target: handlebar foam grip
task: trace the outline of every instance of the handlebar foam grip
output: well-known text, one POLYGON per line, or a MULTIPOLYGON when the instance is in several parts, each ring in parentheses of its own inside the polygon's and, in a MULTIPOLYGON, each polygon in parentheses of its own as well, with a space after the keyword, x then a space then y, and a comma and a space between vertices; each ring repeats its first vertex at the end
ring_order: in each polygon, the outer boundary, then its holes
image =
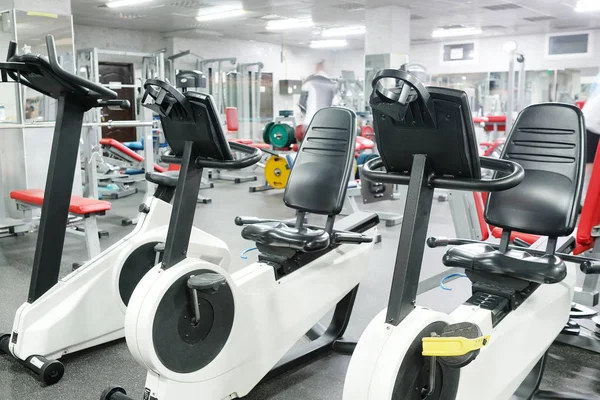
POLYGON ((101 107, 106 107, 112 110, 125 110, 130 108, 131 106, 130 102, 127 100, 116 99, 114 100, 106 100, 98 101, 98 106, 101 107))
POLYGON ((580 266, 581 271, 586 274, 600 274, 600 262, 598 262, 584 261, 580 266))
POLYGON ((431 237, 427 239, 427 244, 429 248, 443 247, 448 246, 449 242, 449 239, 443 237, 439 238, 433 237, 431 237))

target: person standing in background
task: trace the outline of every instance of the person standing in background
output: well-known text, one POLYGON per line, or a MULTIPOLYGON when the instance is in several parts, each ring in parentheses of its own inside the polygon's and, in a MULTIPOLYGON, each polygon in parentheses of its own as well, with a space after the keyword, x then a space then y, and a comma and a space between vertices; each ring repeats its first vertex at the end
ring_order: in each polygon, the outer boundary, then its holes
POLYGON ((337 86, 335 82, 327 76, 324 71, 325 67, 325 60, 316 63, 315 74, 309 76, 303 83, 301 97, 298 105, 304 114, 302 134, 302 138, 296 137, 300 141, 302 140, 307 128, 317 111, 323 108, 329 107, 333 105, 336 96, 337 86))

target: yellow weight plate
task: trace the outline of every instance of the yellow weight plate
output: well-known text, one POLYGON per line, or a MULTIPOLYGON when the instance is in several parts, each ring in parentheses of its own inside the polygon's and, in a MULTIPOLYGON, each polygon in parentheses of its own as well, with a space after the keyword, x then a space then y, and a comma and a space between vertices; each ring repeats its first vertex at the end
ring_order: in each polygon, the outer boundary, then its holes
POLYGON ((276 189, 281 189, 285 188, 290 172, 290 168, 285 158, 277 156, 271 156, 267 161, 265 165, 264 171, 265 177, 266 182, 272 187, 276 189))

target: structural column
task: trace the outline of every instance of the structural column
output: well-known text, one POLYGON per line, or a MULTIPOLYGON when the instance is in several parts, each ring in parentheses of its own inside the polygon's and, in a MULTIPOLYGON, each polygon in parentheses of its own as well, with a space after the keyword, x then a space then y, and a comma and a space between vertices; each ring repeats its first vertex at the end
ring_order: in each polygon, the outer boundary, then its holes
POLYGON ((410 9, 396 6, 384 6, 386 7, 371 8, 367 7, 365 18, 366 24, 365 47, 365 93, 367 97, 370 92, 370 86, 373 75, 381 68, 398 68, 408 61, 410 46, 410 18, 411 14, 410 9))

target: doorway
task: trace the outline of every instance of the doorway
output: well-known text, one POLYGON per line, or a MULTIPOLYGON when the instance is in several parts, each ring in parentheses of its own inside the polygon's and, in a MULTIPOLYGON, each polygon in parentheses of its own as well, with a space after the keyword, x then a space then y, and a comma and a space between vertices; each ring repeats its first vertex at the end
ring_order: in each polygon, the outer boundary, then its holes
POLYGON ((260 104, 260 116, 261 122, 264 120, 269 120, 273 119, 273 74, 269 73, 261 72, 261 84, 260 89, 261 93, 260 104))
MULTIPOLYGON (((99 62, 99 79, 101 84, 109 84, 112 82, 118 82, 124 85, 133 85, 134 81, 134 68, 132 63, 121 63, 99 62)), ((128 100, 132 106, 128 109, 124 110, 112 110, 105 107, 101 109, 101 122, 116 121, 135 120, 135 89, 132 87, 124 87, 126 88, 114 89, 117 94, 119 99, 128 100)), ((129 142, 137 140, 136 128, 132 127, 118 128, 114 128, 102 127, 102 137, 115 139, 121 142, 129 142)))

